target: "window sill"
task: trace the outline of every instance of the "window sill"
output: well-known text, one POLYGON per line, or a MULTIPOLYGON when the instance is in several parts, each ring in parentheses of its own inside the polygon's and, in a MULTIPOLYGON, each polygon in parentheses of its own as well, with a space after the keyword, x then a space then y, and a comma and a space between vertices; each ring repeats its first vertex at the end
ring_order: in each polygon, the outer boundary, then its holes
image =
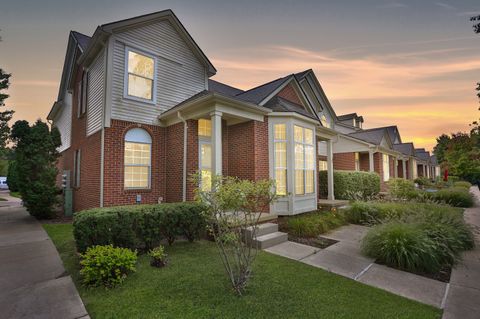
POLYGON ((124 188, 124 193, 148 193, 152 192, 152 189, 150 188, 124 188))

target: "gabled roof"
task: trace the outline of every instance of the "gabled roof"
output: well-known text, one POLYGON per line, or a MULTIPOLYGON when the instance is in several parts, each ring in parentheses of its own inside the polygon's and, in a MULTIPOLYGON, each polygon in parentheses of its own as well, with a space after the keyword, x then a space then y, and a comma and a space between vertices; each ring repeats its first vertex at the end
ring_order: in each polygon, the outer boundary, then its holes
MULTIPOLYGON (((389 138, 388 134, 384 128, 379 128, 381 129, 372 129, 355 132, 348 134, 348 135, 365 141, 376 145, 380 145, 384 137, 385 137, 389 138)), ((391 145, 391 140, 390 143, 391 145)))
POLYGON ((413 143, 398 143, 400 144, 395 144, 393 145, 393 149, 405 155, 410 156, 414 156, 414 147, 413 143))
POLYGON ((225 84, 211 79, 209 79, 208 82, 209 91, 211 91, 234 97, 235 96, 244 92, 243 90, 225 84))
POLYGON ((216 69, 188 32, 180 21, 171 9, 170 9, 160 11, 117 21, 104 24, 100 26, 96 29, 83 54, 81 60, 88 60, 95 56, 100 47, 103 47, 105 41, 112 33, 121 31, 129 28, 134 27, 159 20, 167 19, 185 41, 199 59, 201 61, 206 65, 208 74, 210 77, 216 73, 216 69))
POLYGON ((302 106, 294 103, 278 96, 276 96, 270 100, 263 106, 271 109, 275 112, 294 112, 299 114, 313 119, 318 120, 317 117, 316 117, 309 112, 305 110, 306 109, 302 106))
POLYGON ((241 100, 257 104, 259 104, 272 93, 288 80, 289 80, 290 76, 286 76, 272 81, 253 88, 236 95, 237 98, 241 100))
POLYGON ((430 157, 430 161, 432 165, 438 165, 437 157, 435 155, 431 155, 430 157))
POLYGON ((295 74, 294 75, 298 81, 300 81, 306 77, 310 72, 314 72, 313 71, 312 69, 309 69, 301 72, 299 72, 295 74))
POLYGON ((423 160, 428 161, 429 161, 430 157, 430 153, 423 148, 419 148, 421 149, 415 149, 415 156, 423 160))
POLYGON ((76 31, 71 31, 72 36, 75 38, 82 52, 86 50, 91 39, 90 37, 86 35, 76 31))

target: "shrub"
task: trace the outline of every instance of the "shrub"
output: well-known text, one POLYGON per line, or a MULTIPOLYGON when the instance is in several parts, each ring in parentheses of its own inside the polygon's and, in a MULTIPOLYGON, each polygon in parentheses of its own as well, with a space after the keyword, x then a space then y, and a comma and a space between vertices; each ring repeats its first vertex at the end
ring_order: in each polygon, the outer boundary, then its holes
POLYGON ((83 276, 83 284, 95 286, 103 285, 107 287, 112 287, 123 282, 129 272, 134 272, 137 259, 137 253, 125 248, 116 248, 111 245, 102 246, 98 245, 98 246, 89 247, 84 255, 82 253, 80 263, 82 267, 79 273, 83 276))
POLYGON ((285 222, 281 223, 281 229, 296 237, 310 238, 319 236, 321 234, 329 231, 333 229, 346 224, 346 220, 342 212, 313 212, 291 217, 287 217, 285 222))
POLYGON ((421 271, 432 273, 439 271, 441 267, 437 252, 437 247, 434 241, 427 236, 417 225, 397 222, 389 222, 389 223, 378 225, 368 232, 363 241, 362 251, 368 256, 375 259, 380 262, 397 268, 416 272, 421 271))
POLYGON ((416 191, 414 183, 412 181, 401 178, 393 178, 388 181, 388 187, 389 193, 393 198, 402 199, 411 199, 416 197, 417 191, 416 191))
POLYGON ((470 182, 464 181, 453 182, 453 187, 463 187, 469 189, 470 189, 471 186, 472 188, 472 184, 470 182))
POLYGON ((470 190, 463 187, 455 187, 451 188, 447 188, 436 191, 438 192, 431 193, 431 197, 435 200, 444 202, 450 205, 457 207, 472 207, 474 204, 474 200, 472 194, 468 191, 470 190))
POLYGON ((141 205, 123 206, 93 209, 80 212, 75 214, 73 223, 75 240, 77 248, 80 252, 84 252, 88 247, 96 245, 111 245, 119 247, 148 250, 158 245, 162 239, 167 239, 171 245, 178 236, 185 236, 190 240, 198 238, 205 228, 206 223, 202 213, 205 207, 197 203, 171 203, 173 204, 141 205))
MULTIPOLYGON (((334 171, 334 194, 336 199, 342 199, 346 200, 355 199, 359 197, 362 199, 367 199, 376 196, 380 191, 380 178, 378 174, 371 172, 345 171, 334 171)), ((327 171, 319 171, 319 178, 320 196, 327 197, 327 171)))
POLYGON ((418 184, 420 186, 432 186, 432 182, 426 177, 419 177, 414 180, 414 183, 418 184))
POLYGON ((167 255, 164 247, 160 245, 161 246, 156 247, 149 251, 149 253, 148 253, 151 258, 151 263, 150 261, 151 266, 157 267, 159 268, 165 266, 167 262, 167 255))

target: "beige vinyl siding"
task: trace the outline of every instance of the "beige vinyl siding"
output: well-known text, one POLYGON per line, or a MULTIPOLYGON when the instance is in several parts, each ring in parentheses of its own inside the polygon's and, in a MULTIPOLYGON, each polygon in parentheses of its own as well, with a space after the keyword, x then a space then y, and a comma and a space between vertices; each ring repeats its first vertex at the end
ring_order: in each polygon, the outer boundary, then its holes
POLYGON ((86 134, 88 136, 98 131, 102 128, 102 119, 104 106, 105 90, 105 62, 104 51, 102 51, 90 67, 88 73, 87 107, 87 123, 86 134))
POLYGON ((205 66, 200 62, 186 43, 170 23, 165 20, 115 34, 113 40, 112 109, 110 118, 148 124, 155 123, 158 115, 206 88, 206 75, 205 66), (153 55, 156 59, 156 99, 155 103, 140 102, 124 97, 125 53, 126 47, 153 55))
POLYGON ((59 153, 69 148, 71 144, 71 138, 72 104, 72 98, 70 93, 66 93, 64 99, 63 105, 61 109, 56 116, 53 122, 53 124, 59 131, 61 135, 61 139, 62 145, 58 149, 59 153))

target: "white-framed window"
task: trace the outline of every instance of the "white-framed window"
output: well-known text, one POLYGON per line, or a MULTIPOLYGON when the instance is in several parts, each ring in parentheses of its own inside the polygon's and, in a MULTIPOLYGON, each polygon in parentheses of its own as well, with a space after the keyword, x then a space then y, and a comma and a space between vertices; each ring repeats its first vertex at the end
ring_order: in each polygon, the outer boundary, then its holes
POLYGON ((88 78, 88 72, 83 70, 82 75, 82 76, 77 88, 78 92, 77 95, 77 117, 79 117, 86 113, 87 106, 87 102, 88 78))
POLYGON ((198 135, 201 137, 209 137, 210 139, 212 131, 211 120, 205 119, 199 119, 198 122, 198 135))
POLYGON ((80 183, 81 165, 81 150, 79 149, 74 151, 74 170, 73 187, 80 187, 80 183))
POLYGON ((286 124, 282 123, 278 124, 274 124, 274 177, 276 184, 276 194, 279 196, 287 196, 287 137, 286 124))
POLYGON ((322 126, 329 128, 330 128, 330 124, 325 115, 321 115, 320 119, 322 126))
POLYGON ((360 155, 357 151, 355 154, 355 169, 356 171, 360 171, 360 155))
POLYGON ((328 170, 327 161, 325 160, 319 160, 319 165, 318 170, 321 171, 326 171, 328 170))
POLYGON ((125 51, 126 68, 125 69, 125 81, 124 96, 146 102, 154 103, 156 94, 155 93, 156 81, 155 76, 156 72, 156 58, 152 55, 147 54, 127 47, 125 51))
POLYGON ((142 128, 133 128, 128 131, 125 136, 124 157, 124 187, 127 189, 146 189, 150 188, 151 180, 151 154, 152 142, 150 134, 142 128))
POLYGON ((295 162, 295 194, 300 195, 314 193, 315 183, 314 179, 315 171, 315 162, 313 130, 296 125, 294 125, 294 140, 295 144, 294 148, 295 162))
POLYGON ((383 179, 384 181, 388 181, 390 177, 390 170, 389 155, 385 154, 382 154, 383 168, 383 179))
POLYGON ((199 161, 200 183, 200 187, 203 191, 207 191, 211 190, 212 180, 212 146, 211 142, 212 130, 211 120, 207 119, 199 119, 198 122, 199 151, 199 161))

